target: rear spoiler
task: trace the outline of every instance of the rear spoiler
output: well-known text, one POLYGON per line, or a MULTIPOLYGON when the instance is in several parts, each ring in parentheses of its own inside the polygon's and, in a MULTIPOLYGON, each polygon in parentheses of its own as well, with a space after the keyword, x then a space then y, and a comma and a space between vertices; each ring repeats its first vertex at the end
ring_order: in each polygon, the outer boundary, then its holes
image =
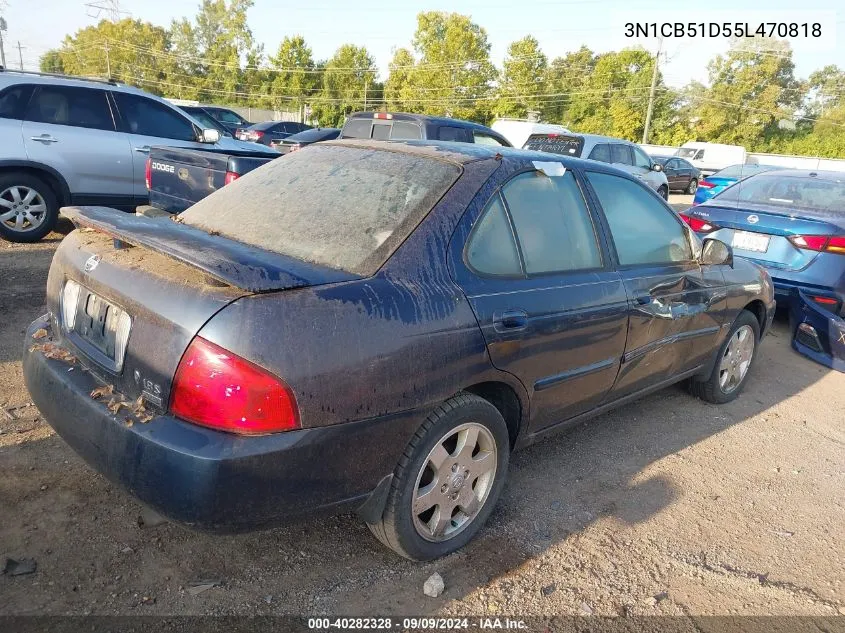
POLYGON ((220 236, 210 234, 200 229, 166 219, 132 215, 106 207, 63 207, 61 213, 73 222, 76 227, 92 229, 106 234, 129 245, 143 247, 175 259, 200 270, 222 283, 253 293, 268 292, 359 279, 356 275, 277 254, 220 236))

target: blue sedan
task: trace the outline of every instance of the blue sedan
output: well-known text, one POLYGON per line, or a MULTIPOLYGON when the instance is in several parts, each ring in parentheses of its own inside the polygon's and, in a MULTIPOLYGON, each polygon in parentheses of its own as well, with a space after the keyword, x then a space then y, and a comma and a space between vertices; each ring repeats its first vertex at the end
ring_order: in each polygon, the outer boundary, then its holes
POLYGON ((714 237, 732 245, 734 253, 765 267, 771 273, 778 302, 789 308, 795 330, 793 344, 796 349, 821 363, 845 371, 845 173, 795 170, 780 170, 752 176, 728 188, 712 199, 687 211, 684 216, 689 225, 701 236, 714 237))
POLYGON ((781 169, 777 167, 768 165, 746 164, 736 164, 725 168, 699 181, 695 194, 693 205, 701 204, 722 192, 726 188, 743 179, 762 172, 781 169))
POLYGON ((34 322, 26 335, 24 369, 27 387, 46 421, 95 468, 165 515, 192 527, 221 532, 269 527, 308 515, 356 510, 382 543, 413 560, 433 559, 465 545, 489 517, 505 483, 511 450, 683 379, 695 395, 720 404, 740 395, 775 309, 770 277, 761 267, 733 257, 729 246, 716 240, 700 241, 655 191, 621 171, 599 162, 483 144, 372 141, 368 139, 319 142, 260 167, 195 204, 173 222, 122 214, 98 207, 62 210, 80 228, 64 238, 52 261, 47 287, 48 313, 34 322))

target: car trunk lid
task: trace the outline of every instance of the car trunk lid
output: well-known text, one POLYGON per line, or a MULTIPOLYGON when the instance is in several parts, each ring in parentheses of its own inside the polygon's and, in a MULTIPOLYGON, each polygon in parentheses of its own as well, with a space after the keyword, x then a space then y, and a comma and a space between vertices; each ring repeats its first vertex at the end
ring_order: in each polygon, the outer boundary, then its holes
POLYGON ((354 275, 317 266, 257 249, 168 220, 138 217, 103 208, 67 208, 62 211, 81 229, 68 234, 56 252, 48 279, 48 306, 53 317, 54 334, 94 374, 129 400, 141 396, 155 409, 166 410, 172 381, 185 348, 206 322, 229 303, 248 294, 276 291, 354 279, 354 275), (122 312, 128 316, 129 327, 122 364, 117 351, 119 336, 111 328, 122 312), (80 287, 75 298, 62 293, 69 280, 80 287), (63 302, 74 302, 73 306, 62 306, 63 302))

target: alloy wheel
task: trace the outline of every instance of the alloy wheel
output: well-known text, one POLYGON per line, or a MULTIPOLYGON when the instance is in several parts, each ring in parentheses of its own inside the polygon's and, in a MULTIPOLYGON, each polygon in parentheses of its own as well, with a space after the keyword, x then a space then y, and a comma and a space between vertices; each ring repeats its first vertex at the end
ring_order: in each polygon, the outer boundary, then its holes
POLYGON ((0 193, 0 221, 10 230, 18 232, 26 232, 34 230, 42 224, 47 216, 47 205, 41 194, 35 189, 22 185, 8 187, 0 193))
POLYGON ((755 345, 755 337, 753 329, 749 325, 744 325, 735 331, 726 348, 720 363, 719 372, 719 385, 722 391, 727 394, 733 392, 741 384, 747 373, 753 357, 755 345))
POLYGON ((471 422, 454 427, 436 443, 427 456, 417 477, 414 491, 412 513, 414 526, 418 534, 428 541, 441 542, 452 538, 469 526, 479 513, 487 498, 495 480, 497 467, 497 445, 490 431, 483 425, 471 422))

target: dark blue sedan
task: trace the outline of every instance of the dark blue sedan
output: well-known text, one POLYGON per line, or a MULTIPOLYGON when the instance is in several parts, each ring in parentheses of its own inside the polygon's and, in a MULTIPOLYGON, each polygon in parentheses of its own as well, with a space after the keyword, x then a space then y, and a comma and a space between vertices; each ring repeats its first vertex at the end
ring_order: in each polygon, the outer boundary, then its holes
POLYGON ((701 236, 714 237, 732 245, 735 253, 767 268, 773 279, 777 301, 789 308, 795 329, 794 347, 818 361, 845 371, 845 237, 845 173, 796 170, 780 170, 754 175, 728 188, 708 202, 686 211, 687 222, 701 236))
POLYGON ((535 152, 469 144, 350 140, 317 143, 249 173, 180 214, 177 222, 120 214, 103 208, 68 208, 63 211, 79 228, 65 238, 54 256, 47 287, 48 311, 27 332, 23 372, 33 399, 55 430, 94 467, 167 516, 195 528, 225 532, 271 526, 316 513, 358 512, 381 541, 403 556, 424 561, 453 551, 468 542, 489 516, 505 483, 511 450, 655 390, 686 379, 694 393, 711 402, 727 402, 741 393, 775 308, 769 275, 716 240, 700 241, 654 191, 610 165, 535 152))

